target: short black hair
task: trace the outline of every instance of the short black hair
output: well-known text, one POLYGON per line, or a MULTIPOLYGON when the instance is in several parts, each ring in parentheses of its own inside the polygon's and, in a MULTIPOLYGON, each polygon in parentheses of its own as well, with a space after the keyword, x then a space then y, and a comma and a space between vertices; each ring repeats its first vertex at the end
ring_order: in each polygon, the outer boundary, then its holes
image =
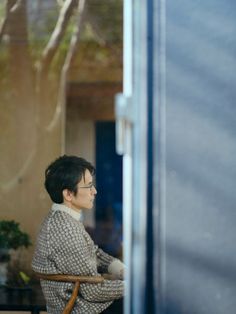
POLYGON ((77 185, 83 177, 84 179, 85 171, 88 170, 93 176, 95 173, 95 168, 91 163, 80 157, 63 155, 58 158, 54 161, 46 168, 45 173, 45 187, 52 201, 59 204, 63 203, 63 190, 67 189, 75 194, 76 196, 77 192, 77 185))

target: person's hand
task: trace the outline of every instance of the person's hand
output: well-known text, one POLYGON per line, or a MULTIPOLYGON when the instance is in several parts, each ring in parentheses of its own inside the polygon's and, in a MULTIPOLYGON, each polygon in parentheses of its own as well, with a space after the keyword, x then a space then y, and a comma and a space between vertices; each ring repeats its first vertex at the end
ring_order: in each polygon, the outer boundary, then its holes
POLYGON ((124 263, 123 263, 119 260, 118 259, 114 259, 110 265, 109 265, 108 269, 108 273, 113 275, 117 278, 115 279, 124 280, 125 270, 126 269, 124 263))

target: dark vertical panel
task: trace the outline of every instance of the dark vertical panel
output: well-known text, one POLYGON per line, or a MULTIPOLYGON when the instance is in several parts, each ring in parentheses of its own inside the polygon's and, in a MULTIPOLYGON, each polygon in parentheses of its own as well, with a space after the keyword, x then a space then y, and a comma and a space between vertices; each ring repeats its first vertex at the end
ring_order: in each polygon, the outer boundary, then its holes
POLYGON ((96 217, 98 220, 108 218, 109 215, 116 216, 117 214, 117 219, 121 219, 122 207, 122 157, 118 155, 115 150, 115 126, 114 122, 97 122, 96 125, 96 181, 98 193, 96 199, 96 217))
POLYGON ((148 35, 147 42, 147 97, 148 101, 147 106, 147 123, 148 127, 147 132, 147 194, 147 227, 146 246, 147 250, 146 269, 147 282, 146 293, 146 301, 145 308, 147 312, 151 314, 155 312, 154 307, 154 297, 153 274, 153 0, 147 0, 147 31, 148 35))

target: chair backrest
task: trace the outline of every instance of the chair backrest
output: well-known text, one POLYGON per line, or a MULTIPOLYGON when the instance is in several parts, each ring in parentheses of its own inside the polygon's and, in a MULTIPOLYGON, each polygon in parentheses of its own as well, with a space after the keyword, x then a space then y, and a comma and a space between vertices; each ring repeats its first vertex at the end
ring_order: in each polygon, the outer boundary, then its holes
POLYGON ((81 283, 100 283, 104 281, 104 277, 102 276, 78 276, 74 275, 56 274, 51 274, 35 273, 38 278, 40 279, 53 281, 66 282, 71 282, 75 283, 72 293, 72 294, 65 308, 62 313, 63 314, 70 314, 74 306, 78 293, 80 286, 81 283))

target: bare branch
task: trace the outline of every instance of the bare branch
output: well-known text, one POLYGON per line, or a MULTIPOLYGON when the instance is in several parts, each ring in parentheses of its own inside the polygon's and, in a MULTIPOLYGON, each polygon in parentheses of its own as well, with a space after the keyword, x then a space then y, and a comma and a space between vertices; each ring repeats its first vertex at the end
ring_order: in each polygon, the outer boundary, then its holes
POLYGON ((5 16, 2 21, 0 27, 0 41, 1 41, 3 36, 5 33, 9 19, 9 15, 13 13, 14 13, 14 8, 18 8, 21 3, 22 0, 16 0, 15 3, 12 4, 12 7, 11 5, 11 1, 8 0, 6 3, 6 12, 5 16))
POLYGON ((67 26, 76 4, 78 0, 66 0, 63 5, 60 12, 57 23, 49 41, 46 47, 43 52, 42 57, 40 64, 40 69, 44 74, 48 68, 49 67, 52 60, 55 55, 61 41, 65 32, 67 26))
POLYGON ((99 29, 98 23, 96 19, 92 18, 89 14, 86 19, 87 21, 90 25, 92 28, 92 30, 94 34, 95 39, 101 46, 105 46, 106 44, 106 40, 103 35, 99 29))
MULTIPOLYGON (((71 38, 70 44, 62 70, 61 74, 59 91, 58 96, 57 105, 55 111, 54 116, 51 122, 47 128, 47 131, 51 131, 54 127, 59 118, 61 113, 62 113, 62 124, 65 124, 65 122, 63 116, 65 117, 65 114, 63 114, 65 110, 66 90, 67 76, 74 56, 77 48, 80 36, 81 31, 81 27, 84 15, 85 7, 85 0, 80 0, 78 6, 78 11, 77 24, 71 38)), ((62 133, 64 129, 65 131, 65 125, 63 125, 62 128, 62 133)), ((64 135, 62 135, 63 140, 64 139, 64 135)), ((64 147, 64 144, 61 146, 64 147)))
POLYGON ((3 35, 4 35, 7 24, 7 17, 5 17, 2 22, 0 28, 0 42, 2 39, 3 35))
POLYGON ((76 51, 77 46, 80 38, 81 28, 83 18, 84 14, 85 4, 85 0, 80 0, 79 3, 78 7, 78 11, 77 24, 71 38, 71 40, 68 52, 66 57, 65 62, 63 66, 62 73, 64 73, 65 79, 67 75, 70 68, 73 57, 76 51))
POLYGON ((22 4, 22 0, 17 0, 15 4, 14 4, 10 10, 10 13, 14 13, 19 9, 22 4))

